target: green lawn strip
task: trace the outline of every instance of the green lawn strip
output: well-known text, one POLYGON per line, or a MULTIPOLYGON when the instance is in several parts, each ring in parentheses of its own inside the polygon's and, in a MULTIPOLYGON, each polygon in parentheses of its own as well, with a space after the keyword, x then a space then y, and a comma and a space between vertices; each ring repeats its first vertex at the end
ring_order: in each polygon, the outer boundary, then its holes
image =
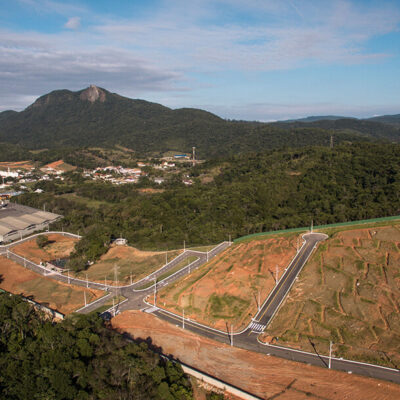
MULTIPOLYGON (((157 278, 157 282, 159 282, 165 279, 191 263, 198 259, 198 257, 194 256, 189 256, 174 267, 161 275, 157 278)), ((137 289, 140 290, 146 289, 150 287, 154 284, 154 280, 152 280, 141 286, 137 289)))
POLYGON ((120 295, 121 296, 114 296, 108 299, 105 303, 94 310, 93 313, 101 313, 113 306, 113 298, 114 300, 114 304, 116 305, 127 299, 125 297, 120 295))
MULTIPOLYGON (((341 231, 349 229, 354 229, 358 226, 362 226, 362 228, 374 227, 381 226, 385 226, 394 224, 400 220, 400 216, 393 216, 389 217, 377 218, 372 219, 344 222, 326 225, 314 226, 314 230, 321 230, 328 233, 331 234, 341 231)), ((311 229, 308 227, 300 227, 298 228, 293 228, 289 229, 265 232, 261 232, 240 237, 234 240, 235 243, 251 240, 265 236, 277 235, 282 236, 286 236, 286 234, 305 232, 311 229)))
MULTIPOLYGON (((165 263, 165 253, 161 253, 150 256, 143 260, 131 260, 119 258, 100 260, 95 264, 91 266, 86 270, 76 274, 78 278, 85 280, 87 274, 89 280, 104 282, 104 278, 106 278, 107 283, 115 283, 115 278, 114 267, 117 266, 117 276, 120 284, 126 284, 130 283, 130 276, 132 272, 133 283, 137 282, 146 276, 161 268, 165 263)), ((172 250, 168 252, 169 261, 172 260, 181 254, 181 250, 172 250)), ((71 271, 71 276, 75 275, 71 271)))
POLYGON ((210 245, 208 246, 201 246, 188 248, 187 250, 197 251, 204 252, 210 251, 216 247, 218 245, 210 245))

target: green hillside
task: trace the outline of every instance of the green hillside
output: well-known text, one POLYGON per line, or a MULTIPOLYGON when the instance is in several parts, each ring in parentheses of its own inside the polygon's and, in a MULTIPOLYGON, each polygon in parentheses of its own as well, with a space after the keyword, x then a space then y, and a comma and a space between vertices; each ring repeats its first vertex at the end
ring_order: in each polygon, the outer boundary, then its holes
POLYGON ((242 155, 217 161, 212 161, 183 172, 189 173, 194 181, 193 186, 187 187, 177 179, 161 186, 165 191, 144 195, 136 185, 113 186, 109 184, 74 179, 74 173, 63 182, 44 184, 45 193, 39 194, 33 193, 19 196, 18 201, 39 208, 46 204, 46 209, 65 216, 61 224, 66 230, 86 232, 85 239, 79 243, 79 254, 92 259, 106 251, 104 244, 109 242, 110 238, 124 235, 134 247, 151 249, 179 248, 185 239, 187 245, 202 245, 226 240, 230 233, 233 238, 248 234, 266 231, 307 226, 313 221, 317 225, 400 214, 400 145, 386 144, 348 144, 338 146, 332 150, 326 147, 314 147, 297 150, 274 151, 257 154, 242 155), (212 180, 202 184, 204 176, 213 176, 212 180))
POLYGON ((57 90, 39 98, 30 106, 21 112, 7 111, 0 113, 0 142, 6 142, 30 149, 77 147, 113 147, 121 145, 135 151, 135 155, 158 155, 167 151, 175 151, 190 152, 194 145, 199 158, 210 158, 247 152, 288 147, 299 147, 311 145, 329 146, 330 136, 334 132, 336 144, 346 141, 354 142, 359 141, 381 140, 400 141, 400 135, 398 127, 377 122, 348 119, 317 121, 310 123, 298 122, 269 124, 265 123, 224 120, 213 114, 202 110, 186 108, 174 110, 156 103, 126 98, 97 87, 93 86, 82 91, 57 90))

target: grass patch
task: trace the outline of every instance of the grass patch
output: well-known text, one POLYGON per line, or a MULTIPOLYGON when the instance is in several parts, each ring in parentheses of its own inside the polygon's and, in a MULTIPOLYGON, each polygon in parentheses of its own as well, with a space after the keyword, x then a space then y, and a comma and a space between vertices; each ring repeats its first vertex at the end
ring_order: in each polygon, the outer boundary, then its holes
MULTIPOLYGON (((189 256, 184 260, 179 263, 174 267, 162 274, 157 278, 157 282, 159 282, 163 280, 187 266, 198 259, 198 257, 194 256, 189 256)), ((146 289, 154 285, 154 280, 150 280, 150 281, 142 286, 141 286, 137 289, 140 290, 146 289)))

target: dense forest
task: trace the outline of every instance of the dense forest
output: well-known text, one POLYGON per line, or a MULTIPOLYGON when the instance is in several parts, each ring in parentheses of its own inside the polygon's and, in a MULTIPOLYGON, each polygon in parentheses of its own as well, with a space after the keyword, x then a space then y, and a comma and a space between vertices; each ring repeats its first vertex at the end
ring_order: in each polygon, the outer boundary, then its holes
MULTIPOLYGON (((267 123, 224 120, 213 114, 199 109, 171 109, 162 105, 141 100, 134 100, 97 88, 101 94, 99 99, 92 102, 87 99, 88 90, 73 92, 66 90, 55 91, 41 97, 24 111, 18 112, 6 111, 0 114, 0 142, 6 142, 32 149, 61 149, 67 147, 102 147, 109 148, 117 146, 126 147, 134 151, 136 156, 158 156, 167 151, 191 152, 194 145, 199 157, 203 159, 229 156, 250 151, 270 150, 285 147, 294 147, 314 145, 327 146, 330 141, 330 136, 334 134, 336 144, 348 141, 352 142, 374 140, 400 141, 400 125, 383 123, 386 119, 376 121, 352 119, 344 119, 309 122, 267 123)), ((0 159, 4 158, 0 148, 0 159)))
POLYGON ((213 161, 197 166, 189 171, 195 183, 187 188, 178 180, 169 183, 163 187, 164 191, 150 194, 142 194, 135 185, 114 186, 85 180, 76 173, 70 173, 63 183, 39 183, 45 192, 41 194, 32 193, 19 196, 16 201, 40 208, 45 204, 47 209, 65 216, 58 226, 74 232, 85 233, 85 238, 78 245, 74 263, 76 268, 104 253, 110 240, 121 234, 128 239, 131 245, 141 248, 162 250, 180 247, 185 239, 187 245, 215 243, 228 239, 229 234, 234 238, 251 233, 297 227, 308 226, 313 219, 315 225, 400 214, 400 145, 361 143, 339 145, 333 149, 322 147, 310 147, 302 149, 274 151, 244 155, 213 161), (206 176, 213 176, 207 183, 202 178, 206 176))
POLYGON ((103 321, 97 316, 74 315, 59 323, 55 323, 18 296, 0 293, 0 398, 11 400, 52 399, 83 399, 132 399, 188 400, 193 398, 191 384, 184 374, 179 364, 164 359, 149 350, 146 343, 129 342, 116 332, 104 326, 103 321))

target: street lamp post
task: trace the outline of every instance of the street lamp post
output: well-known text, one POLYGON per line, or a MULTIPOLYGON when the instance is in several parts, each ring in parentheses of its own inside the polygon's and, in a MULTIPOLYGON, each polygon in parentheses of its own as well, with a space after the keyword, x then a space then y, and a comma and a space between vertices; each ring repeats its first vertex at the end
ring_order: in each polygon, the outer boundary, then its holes
POLYGON ((329 356, 329 369, 331 369, 332 352, 332 341, 330 341, 329 356))

